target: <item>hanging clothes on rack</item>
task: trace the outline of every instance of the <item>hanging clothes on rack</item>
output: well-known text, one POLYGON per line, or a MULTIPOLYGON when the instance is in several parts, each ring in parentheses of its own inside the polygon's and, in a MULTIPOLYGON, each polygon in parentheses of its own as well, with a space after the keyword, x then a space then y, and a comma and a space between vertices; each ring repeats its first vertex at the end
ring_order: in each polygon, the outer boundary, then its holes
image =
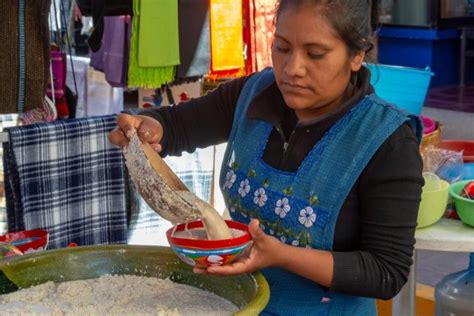
POLYGON ((217 78, 242 76, 245 73, 243 33, 242 8, 242 0, 210 0, 210 19, 211 53, 211 70, 210 77, 217 78))
POLYGON ((129 70, 129 86, 148 88, 157 88, 164 84, 171 82, 175 79, 176 67, 180 62, 179 57, 178 5, 176 0, 163 0, 159 1, 149 0, 134 0, 134 12, 131 42, 129 70))
POLYGON ((107 16, 113 16, 132 15, 133 7, 133 0, 115 0, 111 1, 103 0, 75 0, 83 16, 92 16, 93 20, 94 29, 90 37, 88 42, 91 49, 94 53, 100 49, 105 26, 104 17, 107 16))
POLYGON ((95 118, 58 121, 46 124, 35 124, 8 129, 9 140, 4 149, 8 223, 9 231, 18 231, 39 228, 46 229, 49 233, 49 249, 65 247, 73 241, 79 245, 95 245, 111 243, 125 243, 127 234, 127 205, 125 167, 122 152, 108 141, 107 135, 116 125, 116 115, 95 118))
POLYGON ((177 68, 177 79, 183 79, 193 77, 199 77, 209 73, 210 67, 210 41, 209 18, 209 0, 179 0, 178 4, 179 18, 179 36, 180 58, 181 63, 177 68))
POLYGON ((131 20, 129 16, 104 17, 104 35, 102 38, 101 48, 96 52, 92 52, 91 57, 90 66, 94 68, 95 70, 103 72, 106 80, 112 87, 123 88, 127 86, 128 70, 130 44, 131 28, 131 20))
POLYGON ((2 27, 0 27, 0 40, 2 44, 0 51, 0 82, 0 98, 2 102, 0 113, 21 113, 34 108, 41 107, 49 75, 49 65, 48 16, 51 0, 37 0, 33 1, 19 0, 1 0, 0 5, 0 19, 2 27))

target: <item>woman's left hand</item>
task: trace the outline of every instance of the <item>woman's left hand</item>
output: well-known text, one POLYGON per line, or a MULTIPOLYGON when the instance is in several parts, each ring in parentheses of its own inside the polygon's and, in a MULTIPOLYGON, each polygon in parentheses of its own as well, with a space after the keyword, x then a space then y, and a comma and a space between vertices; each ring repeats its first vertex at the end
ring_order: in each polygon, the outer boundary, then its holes
POLYGON ((251 247, 243 256, 233 263, 222 266, 213 266, 206 269, 198 268, 194 268, 194 272, 201 274, 206 273, 215 275, 226 276, 236 275, 246 273, 251 273, 268 267, 277 266, 280 264, 280 259, 285 252, 283 248, 287 246, 277 239, 264 233, 260 227, 258 220, 252 220, 249 226, 249 232, 253 240, 253 243, 251 247))

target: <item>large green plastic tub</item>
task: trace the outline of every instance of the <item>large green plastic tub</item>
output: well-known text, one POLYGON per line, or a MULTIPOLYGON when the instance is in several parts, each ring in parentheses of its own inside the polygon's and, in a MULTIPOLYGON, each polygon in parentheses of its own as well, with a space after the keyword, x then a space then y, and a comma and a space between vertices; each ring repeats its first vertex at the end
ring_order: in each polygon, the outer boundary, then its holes
POLYGON ((22 289, 49 281, 60 282, 96 278, 104 274, 127 275, 134 275, 163 278, 169 278, 175 282, 191 285, 214 293, 230 301, 241 309, 236 315, 258 315, 265 307, 269 299, 269 287, 264 277, 258 273, 252 275, 248 274, 232 277, 218 277, 206 275, 197 275, 193 273, 191 267, 181 262, 168 247, 115 245, 104 246, 82 247, 55 250, 9 258, 0 263, 0 293, 5 293, 10 288, 15 285, 22 289))

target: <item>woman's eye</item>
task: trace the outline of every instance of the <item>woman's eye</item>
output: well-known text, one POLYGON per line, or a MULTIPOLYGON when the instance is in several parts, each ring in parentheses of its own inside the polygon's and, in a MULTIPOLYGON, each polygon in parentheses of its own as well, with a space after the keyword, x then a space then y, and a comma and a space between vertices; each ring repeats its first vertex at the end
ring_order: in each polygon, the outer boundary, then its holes
POLYGON ((290 51, 291 50, 287 47, 276 45, 275 47, 278 52, 286 53, 290 51))
POLYGON ((319 59, 323 58, 325 54, 324 53, 308 52, 308 56, 312 59, 319 59))

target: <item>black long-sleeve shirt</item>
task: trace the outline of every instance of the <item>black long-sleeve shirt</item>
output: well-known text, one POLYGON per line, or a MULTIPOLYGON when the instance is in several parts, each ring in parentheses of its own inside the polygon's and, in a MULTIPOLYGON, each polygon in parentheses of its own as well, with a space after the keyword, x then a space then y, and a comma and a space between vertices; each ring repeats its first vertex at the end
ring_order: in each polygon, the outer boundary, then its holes
MULTIPOLYGON (((352 295, 388 299, 396 295, 406 281, 412 262, 411 258, 415 241, 414 236, 423 180, 422 175, 422 163, 416 138, 410 126, 406 123, 396 130, 379 149, 364 170, 350 192, 343 205, 337 221, 332 253, 334 258, 334 274, 332 290, 352 295)), ((295 171, 306 155, 332 125, 352 108, 364 96, 373 92, 368 71, 363 68, 359 75, 358 86, 350 87, 348 100, 335 112, 325 115, 312 122, 303 124, 299 123, 293 110, 287 107, 275 83, 253 100, 246 117, 268 121, 274 126, 265 150, 264 159, 270 166, 286 171, 295 171)), ((209 94, 174 107, 165 107, 141 113, 158 119, 164 127, 164 135, 162 141, 163 155, 180 155, 182 151, 192 152, 198 147, 202 148, 227 141, 232 125, 235 108, 246 77, 223 84, 209 94)))

